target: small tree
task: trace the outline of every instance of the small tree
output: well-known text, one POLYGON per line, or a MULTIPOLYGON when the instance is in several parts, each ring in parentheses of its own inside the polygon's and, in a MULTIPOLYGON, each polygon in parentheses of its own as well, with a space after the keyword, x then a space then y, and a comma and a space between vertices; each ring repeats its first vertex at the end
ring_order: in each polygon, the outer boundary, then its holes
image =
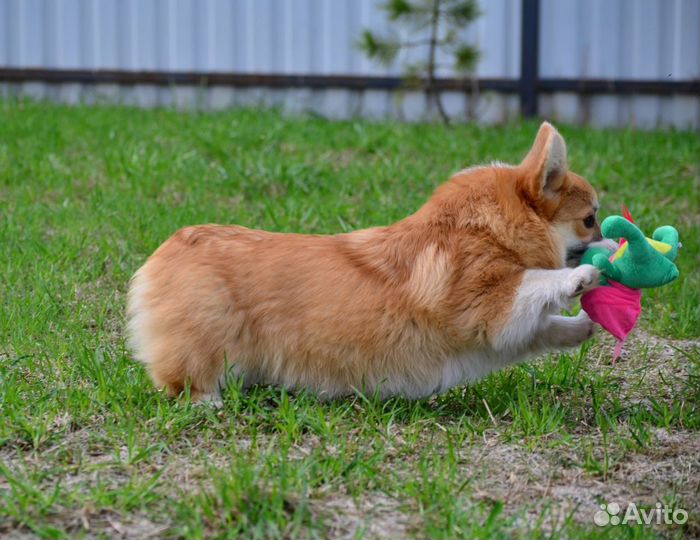
POLYGON ((433 102, 444 122, 449 123, 436 82, 436 71, 438 67, 436 55, 439 50, 447 53, 454 58, 453 66, 456 72, 465 74, 473 72, 479 58, 479 51, 475 46, 460 41, 459 32, 479 17, 480 13, 476 0, 388 0, 381 5, 391 21, 401 24, 411 31, 418 34, 427 33, 425 38, 402 40, 395 35, 385 36, 376 35, 365 28, 359 45, 369 58, 390 66, 395 60, 400 50, 427 46, 427 61, 405 64, 406 78, 409 83, 422 82, 428 100, 433 102))

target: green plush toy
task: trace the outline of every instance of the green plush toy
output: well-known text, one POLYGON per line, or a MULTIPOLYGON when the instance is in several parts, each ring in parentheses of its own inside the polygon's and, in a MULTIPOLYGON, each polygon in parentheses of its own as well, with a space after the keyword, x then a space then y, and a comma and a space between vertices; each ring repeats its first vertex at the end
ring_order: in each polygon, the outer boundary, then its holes
POLYGON ((619 357, 626 337, 635 325, 641 313, 641 289, 657 287, 670 283, 678 277, 679 272, 674 262, 677 256, 680 244, 677 230, 669 225, 655 229, 652 238, 646 238, 639 228, 634 224, 631 214, 624 208, 624 216, 610 216, 602 222, 601 231, 604 238, 613 239, 621 239, 620 247, 615 251, 600 247, 589 248, 584 254, 582 263, 595 265, 601 272, 601 286, 583 295, 581 301, 582 307, 591 318, 618 339, 613 361, 619 357))

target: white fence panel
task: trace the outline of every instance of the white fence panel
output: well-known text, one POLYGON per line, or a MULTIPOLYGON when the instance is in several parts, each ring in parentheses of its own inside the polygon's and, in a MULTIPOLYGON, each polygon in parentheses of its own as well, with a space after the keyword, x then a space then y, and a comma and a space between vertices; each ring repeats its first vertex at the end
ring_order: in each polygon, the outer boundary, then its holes
MULTIPOLYGON (((386 67, 370 62, 356 46, 364 27, 384 32, 390 27, 376 0, 0 0, 0 68, 88 69, 283 74, 346 75, 400 75, 401 65, 386 67)), ((542 78, 587 78, 681 80, 700 79, 700 0, 541 0, 539 71, 542 78)), ((155 88, 138 85, 132 88, 101 87, 101 95, 145 106, 179 104, 184 105, 227 106, 239 104, 278 104, 295 111, 310 109, 342 118, 356 114, 418 119, 430 113, 419 95, 401 97, 386 91, 211 89, 203 99, 192 89, 155 88)), ((608 125, 697 127, 700 120, 698 96, 579 96, 575 94, 541 95, 541 113, 563 120, 608 125)), ((521 0, 480 0, 483 16, 463 34, 483 51, 476 75, 480 77, 518 79, 520 70, 521 0)), ((516 96, 482 95, 472 108, 483 121, 500 122, 517 116, 516 96)), ((95 101, 94 95, 74 84, 66 91, 47 84, 2 84, 5 91, 59 99, 95 101)), ((469 107, 467 98, 455 92, 445 97, 449 108, 459 114, 469 107)), ((448 58, 441 57, 440 76, 453 76, 448 58)))
POLYGON ((696 79, 700 76, 700 0, 541 0, 540 76, 545 77, 681 80, 696 79))
MULTIPOLYGON (((356 47, 363 28, 385 31, 389 26, 377 0, 0 0, 0 62, 4 67, 45 68, 204 71, 273 73, 348 74, 399 74, 399 66, 385 68, 368 61, 356 47)), ((484 52, 478 74, 491 77, 513 77, 518 75, 520 0, 490 0, 483 5, 484 16, 464 34, 473 39, 484 52)))

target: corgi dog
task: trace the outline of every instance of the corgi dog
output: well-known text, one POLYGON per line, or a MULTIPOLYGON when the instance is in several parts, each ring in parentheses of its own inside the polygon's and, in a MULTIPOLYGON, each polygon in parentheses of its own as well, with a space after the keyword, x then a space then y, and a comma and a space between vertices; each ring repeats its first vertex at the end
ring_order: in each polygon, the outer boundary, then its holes
POLYGON ((568 170, 565 140, 551 124, 542 123, 531 149, 520 165, 495 164, 464 169, 439 188, 417 212, 392 225, 327 236, 267 232, 238 226, 203 225, 183 228, 162 244, 131 279, 127 310, 129 342, 136 359, 145 364, 156 386, 175 396, 188 387, 194 400, 217 400, 228 377, 239 377, 244 385, 278 385, 292 390, 305 389, 328 399, 357 391, 417 398, 439 393, 537 353, 578 346, 591 336, 595 326, 582 310, 578 316, 560 315, 578 295, 599 286, 599 271, 592 265, 571 266, 590 243, 602 240, 596 217, 598 202, 596 192, 585 179, 568 170))

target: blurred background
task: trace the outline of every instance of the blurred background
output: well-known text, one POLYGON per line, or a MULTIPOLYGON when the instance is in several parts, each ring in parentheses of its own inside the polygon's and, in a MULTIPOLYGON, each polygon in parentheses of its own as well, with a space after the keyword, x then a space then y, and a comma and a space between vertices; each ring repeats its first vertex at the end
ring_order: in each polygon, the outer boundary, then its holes
MULTIPOLYGON (((407 40, 424 37, 426 28, 407 28, 390 21, 383 3, 376 0, 0 0, 0 89, 4 96, 25 96, 71 103, 121 103, 145 107, 164 106, 211 109, 245 106, 275 106, 292 113, 309 112, 332 118, 367 117, 412 121, 438 118, 423 89, 406 85, 404 64, 426 55, 418 46, 399 51, 394 63, 386 65, 370 59, 359 45, 365 29, 407 40)), ((502 123, 523 116, 541 116, 564 122, 619 127, 697 129, 700 125, 700 0, 480 0, 478 17, 459 31, 459 39, 479 49, 478 61, 468 73, 455 71, 443 53, 438 52, 435 86, 452 120, 502 123)))

